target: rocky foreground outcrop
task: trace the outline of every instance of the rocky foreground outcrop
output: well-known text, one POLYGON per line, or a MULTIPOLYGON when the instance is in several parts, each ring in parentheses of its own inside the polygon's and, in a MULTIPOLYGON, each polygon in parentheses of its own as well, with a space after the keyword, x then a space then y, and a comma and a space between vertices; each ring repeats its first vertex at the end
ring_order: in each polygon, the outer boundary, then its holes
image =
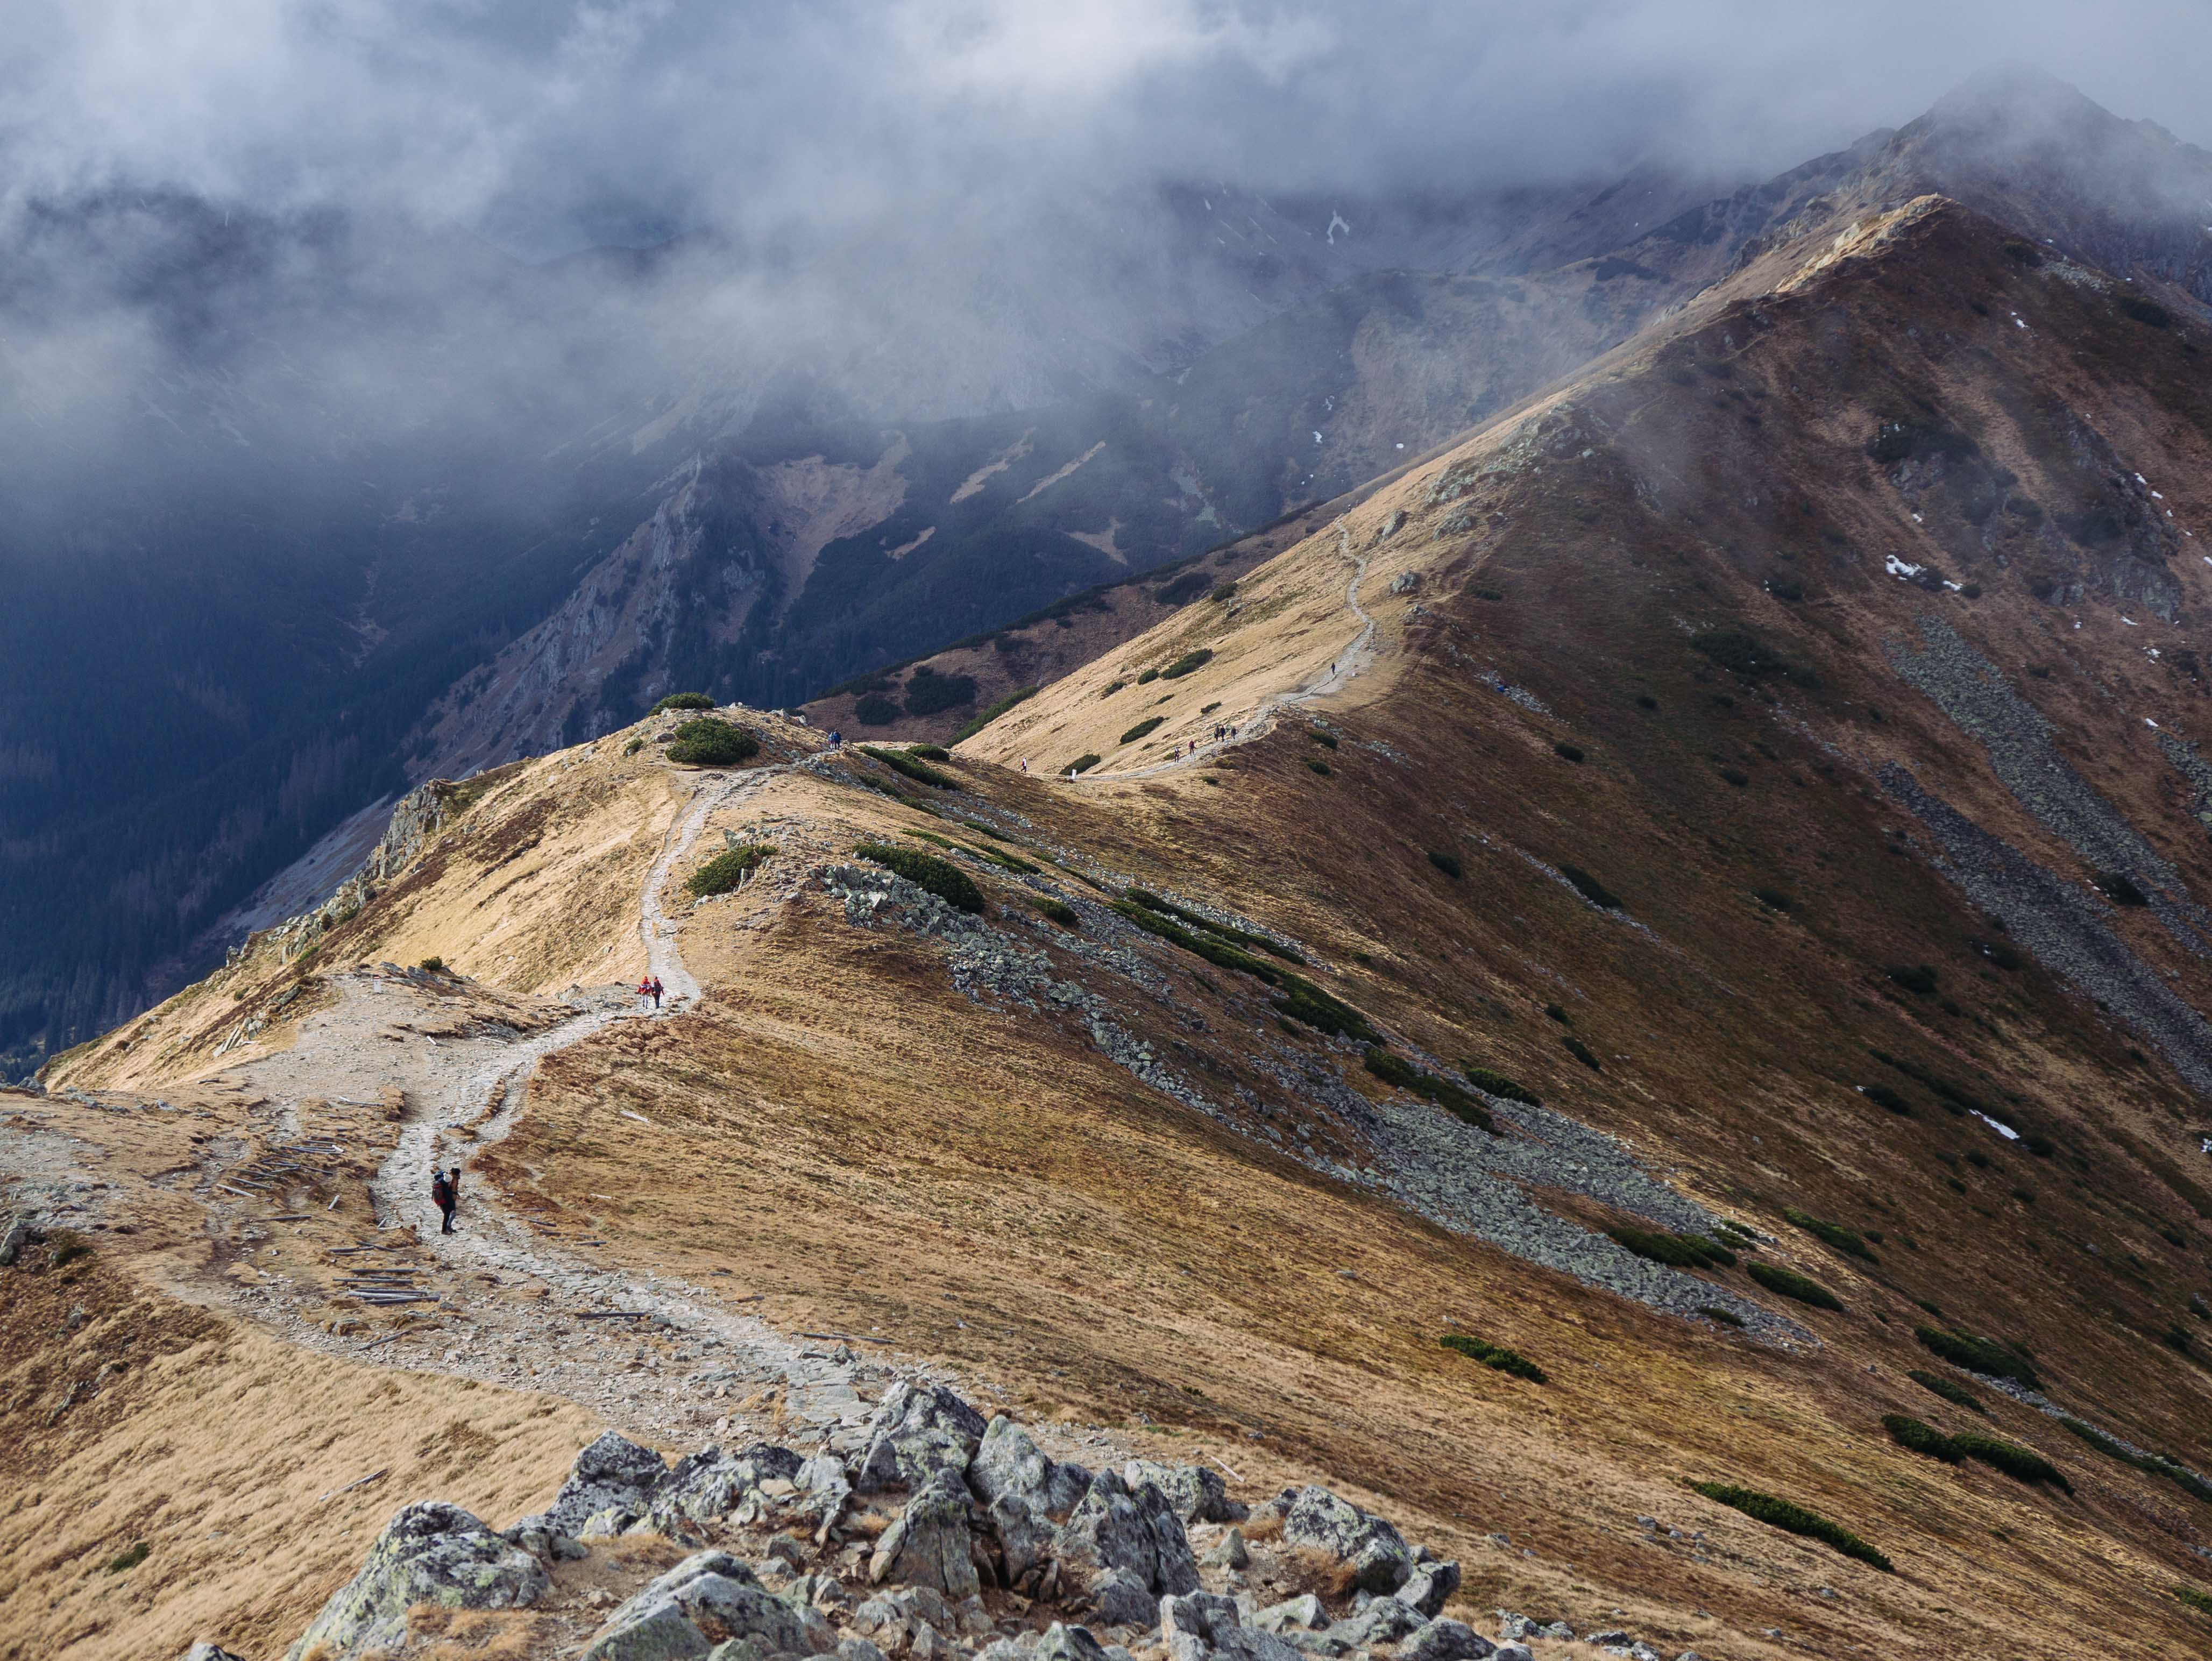
MULTIPOLYGON (((674 1463, 611 1432, 585 1448, 549 1506, 498 1531, 460 1508, 435 1500, 407 1505, 387 1524, 356 1576, 331 1597, 290 1652, 290 1661, 331 1661, 407 1650, 413 1610, 537 1610, 571 1628, 558 1646, 588 1661, 777 1661, 827 1655, 839 1661, 1530 1661, 1524 1639, 1571 1639, 1571 1632, 1500 1610, 1497 1641, 1443 1612, 1460 1585, 1459 1567, 1407 1540, 1393 1524, 1316 1485, 1287 1489, 1256 1508, 1236 1501, 1214 1470, 1131 1461, 1120 1472, 1054 1461, 1009 1417, 988 1420, 945 1387, 900 1381, 878 1403, 854 1460, 758 1443, 732 1453, 713 1446, 674 1463), (694 1549, 611 1609, 563 1594, 563 1569, 591 1560, 595 1539, 655 1534, 694 1549)), ((1620 1633, 1592 1640, 1646 1661, 1656 1653, 1620 1633)))

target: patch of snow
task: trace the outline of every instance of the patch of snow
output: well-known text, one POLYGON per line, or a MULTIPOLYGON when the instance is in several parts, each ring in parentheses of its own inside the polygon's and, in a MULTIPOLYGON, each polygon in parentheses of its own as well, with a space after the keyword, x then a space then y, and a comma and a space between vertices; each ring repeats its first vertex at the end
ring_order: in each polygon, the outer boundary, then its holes
POLYGON ((1328 227, 1328 240, 1333 246, 1336 239, 1337 233, 1340 229, 1348 239, 1353 227, 1333 209, 1331 220, 1328 227))
POLYGON ((1972 1110, 1974 1117, 1981 1119, 1999 1133, 2001 1137, 2010 1141, 2021 1140, 2020 1133, 2013 1128, 1978 1110, 1972 1110))
POLYGON ((2123 623, 2130 627, 2140 627, 2134 620, 2123 615, 2120 619, 2123 623))
POLYGON ((1920 513, 1913 512, 1910 516, 1916 524, 1923 524, 1924 520, 1920 513))
POLYGON ((1954 591, 1962 591, 1963 585, 1949 579, 1943 579, 1943 586, 1954 591))
POLYGON ((1892 554, 1885 558, 1884 568, 1888 574, 1908 580, 1917 577, 1923 571, 1923 567, 1908 562, 1892 554))
POLYGON ((2144 718, 2146 726, 2153 730, 2159 730, 2159 726, 2155 720, 2149 718, 2144 718))
POLYGON ((1402 450, 1405 446, 1404 443, 1401 441, 1396 443, 1394 447, 1398 450, 1402 450))
POLYGON ((1322 433, 1317 430, 1313 432, 1312 435, 1314 442, 1318 445, 1323 442, 1322 433))

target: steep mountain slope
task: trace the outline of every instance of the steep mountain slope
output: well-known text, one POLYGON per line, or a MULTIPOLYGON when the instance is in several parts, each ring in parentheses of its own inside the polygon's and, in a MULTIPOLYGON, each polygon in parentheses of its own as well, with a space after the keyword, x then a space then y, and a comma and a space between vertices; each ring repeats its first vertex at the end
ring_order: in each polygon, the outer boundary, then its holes
MULTIPOLYGON (((181 1295, 343 1359, 481 1381, 465 1426, 563 1397, 660 1443, 842 1434, 836 1393, 883 1376, 771 1348, 793 1331, 998 1385, 1005 1406, 1058 1434, 1224 1465, 1243 1499, 1311 1479, 1370 1494, 1465 1568, 1451 1611, 1519 1609, 1709 1652, 2072 1656, 2085 1629, 2142 1653, 2201 1648, 2212 1529, 2203 1350, 2212 1195, 2198 1162, 2212 1064, 2195 615, 2211 596, 2203 328, 2145 292, 1932 197, 1778 241, 1668 323, 1370 494, 1253 570, 1000 716, 941 763, 823 750, 818 730, 735 711, 764 745, 752 766, 697 774, 660 759, 675 715, 416 799, 395 865, 46 1075, 49 1095, 10 1100, 9 1168, 43 1222, 85 1229, 93 1273, 156 1308, 181 1295), (434 1315, 353 1302, 342 1270, 369 1216, 415 1225, 434 1315), (1760 1489, 1863 1536, 1889 1572, 1727 1509, 1690 1482, 1760 1489), (465 1157, 474 1209, 453 1243, 421 1221, 422 1175, 465 1157), (1885 1434, 1887 1414, 2028 1449, 1948 1463, 1885 1434), (167 1173, 125 1155, 164 1101, 208 1137, 167 1173), (684 1331, 647 1346, 587 1337, 575 1314, 662 1312, 684 1331), (658 1020, 593 991, 652 969, 688 1003, 658 1020), (687 906, 680 886, 726 846, 751 880, 687 906), (1507 1345, 1544 1378, 1491 1371, 1437 1339, 1507 1345), (1103 758, 1074 782, 1005 763, 1103 758), (701 1334, 738 1349, 738 1371, 705 1370, 701 1334), (404 1119, 354 1108, 393 1086, 404 1119)), ((154 1421, 161 1390, 46 1418, 101 1349, 81 1344, 15 1387, 10 1458, 46 1470, 154 1421)), ((12 1533, 25 1633, 56 1635, 63 1573, 12 1533)), ((266 1601, 299 1627, 336 1580, 275 1561, 266 1601)), ((148 1567, 182 1558, 190 1519, 149 1514, 148 1567)), ((130 1543, 114 1521, 71 1535, 73 1558, 130 1543)))

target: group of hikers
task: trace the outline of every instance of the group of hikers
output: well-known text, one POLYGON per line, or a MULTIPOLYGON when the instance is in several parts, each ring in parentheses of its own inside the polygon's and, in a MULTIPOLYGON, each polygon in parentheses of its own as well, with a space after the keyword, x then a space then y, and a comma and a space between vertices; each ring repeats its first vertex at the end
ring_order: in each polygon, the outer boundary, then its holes
POLYGON ((651 1007, 657 1010, 660 1008, 665 991, 664 985, 658 977, 648 974, 639 982, 637 994, 641 999, 649 1001, 651 1007))

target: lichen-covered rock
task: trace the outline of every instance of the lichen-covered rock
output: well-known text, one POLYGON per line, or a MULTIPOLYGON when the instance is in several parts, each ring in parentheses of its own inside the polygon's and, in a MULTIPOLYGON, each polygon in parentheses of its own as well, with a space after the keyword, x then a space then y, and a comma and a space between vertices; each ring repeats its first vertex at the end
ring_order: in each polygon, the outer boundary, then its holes
POLYGON ((1095 1475, 1085 1495, 1054 1536, 1054 1554, 1065 1566, 1097 1573, 1110 1570, 1125 1571, 1149 1591, 1155 1584, 1158 1566, 1158 1547, 1149 1517, 1139 1508, 1119 1476, 1109 1470, 1095 1475))
POLYGON ((16 1263, 22 1251, 34 1240, 33 1232, 27 1220, 19 1215, 10 1215, 0 1226, 0 1267, 11 1266, 16 1263))
POLYGON ((1243 1520, 1249 1514, 1249 1508, 1228 1498, 1224 1482, 1218 1472, 1201 1465, 1170 1466, 1133 1458, 1123 1468, 1124 1481, 1133 1491, 1148 1482, 1159 1488, 1185 1525, 1198 1522, 1227 1523, 1243 1520))
POLYGON ((1061 1522, 1083 1498, 1091 1480, 1091 1473, 1077 1464, 1056 1464, 1041 1451, 1025 1430, 1003 1414, 991 1419, 967 1470, 970 1487, 987 1505, 1006 1494, 1018 1496, 1033 1512, 1061 1522))
POLYGON ((1054 1622, 1038 1643, 1035 1653, 1036 1661, 1104 1661, 1105 1650, 1087 1628, 1079 1625, 1072 1626, 1054 1622))
POLYGON ((551 1505, 538 1517, 523 1519, 517 1526, 532 1525, 581 1538, 585 1524, 597 1514, 615 1507, 629 1512, 633 1519, 646 1515, 669 1472, 662 1456, 610 1431, 581 1450, 551 1505))
POLYGON ((1462 1577, 1456 1561, 1432 1561, 1416 1563, 1407 1579, 1395 1591, 1395 1597, 1432 1618, 1439 1614, 1445 1602, 1459 1586, 1462 1577))
POLYGON ((589 1549, 576 1538, 544 1528, 538 1519, 526 1519, 500 1533, 502 1540, 530 1553, 544 1564, 581 1559, 589 1555, 589 1549))
POLYGON ((1200 1592, 1163 1598, 1158 1606, 1161 1635, 1172 1661, 1210 1661, 1217 1656, 1226 1661, 1303 1661, 1298 1650, 1280 1637, 1243 1626, 1235 1601, 1219 1594, 1200 1592))
POLYGON ((761 1656, 815 1653, 835 1646, 835 1634, 817 1611, 799 1611, 761 1586, 750 1567, 726 1551, 697 1552, 647 1585, 612 1614, 584 1653, 584 1661, 656 1661, 662 1657, 703 1656, 717 1646, 733 1641, 747 1645, 761 1656))
POLYGON ((1183 1523, 1161 1490, 1148 1481, 1133 1488, 1130 1500, 1145 1518, 1152 1536, 1155 1556, 1152 1590, 1162 1595, 1182 1596, 1199 1591, 1201 1585, 1183 1523))
POLYGON ((1111 1568, 1092 1573, 1085 1590, 1087 1599, 1098 1621, 1108 1626, 1150 1626, 1158 1601, 1146 1583, 1128 1569, 1111 1568))
POLYGON ((971 1499, 963 1480, 956 1471, 940 1470, 915 1490, 897 1520, 880 1537, 868 1571, 871 1584, 881 1584, 887 1579, 929 1589, 957 1600, 976 1594, 981 1582, 973 1559, 973 1535, 969 1521, 971 1499))
POLYGON ((245 1661, 245 1658, 224 1649, 220 1645, 206 1640, 198 1640, 192 1645, 185 1656, 184 1661, 245 1661))
POLYGON ((1053 1524, 1018 1494, 1001 1494, 988 1503, 984 1514, 991 1533, 997 1542, 1003 1583, 1017 1590, 1027 1590, 1033 1580, 1042 1575, 1050 1560, 1055 1532, 1053 1524))
POLYGON ((318 1645, 332 1656, 351 1655, 370 1647, 395 1648, 405 1641, 407 1611, 419 1603, 473 1609, 525 1607, 544 1595, 551 1584, 538 1558, 511 1544, 472 1514, 444 1501, 410 1504, 395 1515, 373 1543, 359 1573, 328 1600, 289 1653, 294 1661, 318 1645))
POLYGON ((939 1471, 964 1474, 981 1443, 987 1428, 982 1417, 953 1391, 934 1385, 914 1385, 902 1379, 884 1393, 868 1424, 866 1447, 852 1480, 854 1491, 866 1494, 898 1487, 918 1488, 939 1471))
POLYGON ((1395 1526, 1322 1488, 1310 1485, 1298 1489, 1285 1489, 1274 1503, 1283 1518, 1282 1538, 1286 1544, 1322 1552, 1352 1567, 1359 1588, 1378 1594, 1392 1593, 1412 1575, 1413 1554, 1395 1526))
POLYGON ((1400 1650, 1401 1661, 1485 1661, 1493 1654, 1493 1645, 1461 1622, 1437 1618, 1428 1622, 1411 1635, 1400 1650))
POLYGON ((1280 1634, 1291 1628, 1319 1631, 1329 1625, 1329 1620, 1318 1597, 1310 1592, 1261 1609, 1252 1616, 1249 1625, 1261 1631, 1280 1634))
POLYGON ((1248 1568, 1252 1565, 1249 1551, 1241 1530, 1231 1527, 1221 1539, 1207 1551, 1204 1561, 1209 1565, 1239 1571, 1248 1568))
POLYGON ((1378 1644, 1395 1643, 1425 1625, 1428 1618, 1419 1611, 1392 1597, 1377 1597, 1328 1629, 1331 1636, 1340 1639, 1353 1649, 1370 1648, 1378 1644))

